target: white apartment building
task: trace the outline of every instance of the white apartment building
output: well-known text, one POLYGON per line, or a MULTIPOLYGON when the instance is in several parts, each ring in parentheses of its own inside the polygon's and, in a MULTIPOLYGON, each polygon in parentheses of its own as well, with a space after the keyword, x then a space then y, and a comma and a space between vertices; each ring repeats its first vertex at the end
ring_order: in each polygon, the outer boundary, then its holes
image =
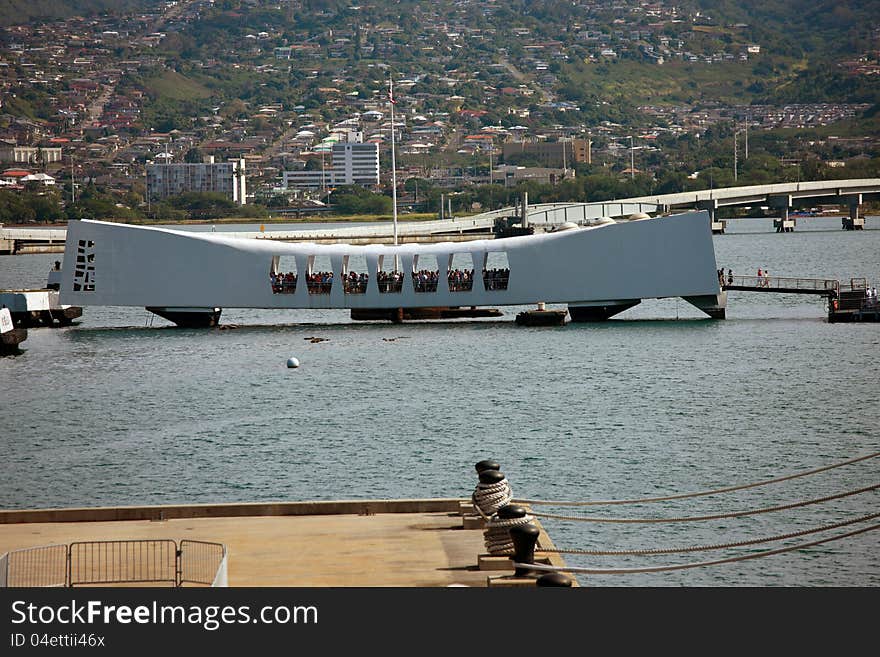
POLYGON ((158 200, 188 192, 215 192, 222 193, 239 205, 245 205, 246 198, 245 159, 232 159, 226 162, 218 163, 213 162, 213 156, 209 156, 206 162, 198 163, 147 164, 147 192, 149 200, 158 200))
POLYGON ((284 187, 289 188, 298 188, 319 189, 343 185, 360 185, 366 187, 379 185, 379 160, 378 145, 371 143, 345 143, 333 144, 331 152, 331 166, 323 170, 311 171, 285 171, 283 175, 284 187))
POLYGON ((34 147, 11 144, 6 141, 0 144, 0 162, 9 163, 36 164, 47 164, 61 161, 62 157, 62 149, 59 147, 34 147))

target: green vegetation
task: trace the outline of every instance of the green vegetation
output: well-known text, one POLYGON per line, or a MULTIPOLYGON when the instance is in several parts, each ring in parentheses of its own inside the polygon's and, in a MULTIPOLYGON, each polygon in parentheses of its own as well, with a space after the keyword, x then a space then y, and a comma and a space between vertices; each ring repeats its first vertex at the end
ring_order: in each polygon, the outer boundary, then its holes
POLYGON ((382 194, 377 194, 357 185, 346 185, 336 188, 330 196, 330 202, 336 212, 342 214, 390 214, 393 209, 392 199, 382 194))
POLYGON ((127 11, 155 6, 161 4, 160 0, 66 0, 62 2, 55 0, 4 0, 0 5, 0 26, 5 26, 25 23, 33 19, 57 19, 78 16, 85 16, 108 12, 123 13, 127 11))

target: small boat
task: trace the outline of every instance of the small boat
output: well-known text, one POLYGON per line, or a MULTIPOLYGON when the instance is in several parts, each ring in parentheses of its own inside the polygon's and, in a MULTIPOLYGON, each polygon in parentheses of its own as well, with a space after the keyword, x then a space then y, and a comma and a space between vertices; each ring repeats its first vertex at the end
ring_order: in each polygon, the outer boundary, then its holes
POLYGON ((20 343, 27 339, 27 329, 14 327, 11 314, 8 308, 4 307, 0 309, 0 355, 18 353, 20 343))
POLYGON ((544 303, 540 302, 537 309, 520 312, 516 315, 515 321, 518 325, 529 326, 561 326, 565 324, 566 318, 568 312, 566 309, 552 310, 547 310, 544 303))

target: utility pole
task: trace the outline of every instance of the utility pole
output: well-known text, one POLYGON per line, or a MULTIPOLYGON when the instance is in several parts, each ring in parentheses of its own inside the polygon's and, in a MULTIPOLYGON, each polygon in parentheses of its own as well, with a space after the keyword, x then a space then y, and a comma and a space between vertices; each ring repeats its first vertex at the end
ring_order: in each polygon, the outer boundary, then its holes
POLYGON ((738 179, 738 172, 737 149, 737 131, 735 127, 733 136, 734 150, 734 181, 736 182, 738 179))
MULTIPOLYGON (((392 175, 392 190, 393 212, 393 230, 394 246, 398 245, 397 205, 396 168, 395 143, 395 132, 394 109, 396 102, 393 96, 393 78, 389 73, 389 90, 388 95, 390 103, 391 121, 391 153, 392 175)), ((395 271, 397 268, 397 257, 395 253, 395 271)))
POLYGON ((634 180, 634 171, 635 173, 634 164, 634 145, 633 136, 629 136, 630 143, 631 159, 631 179, 634 180))
POLYGON ((745 142, 744 159, 748 160, 749 154, 749 148, 748 131, 750 119, 750 113, 747 112, 746 122, 745 127, 745 142))

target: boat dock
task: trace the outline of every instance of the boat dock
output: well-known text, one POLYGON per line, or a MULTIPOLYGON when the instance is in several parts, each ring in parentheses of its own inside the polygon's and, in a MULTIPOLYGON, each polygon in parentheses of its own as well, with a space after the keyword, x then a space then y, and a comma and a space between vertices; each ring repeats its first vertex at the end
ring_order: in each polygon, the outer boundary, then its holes
MULTIPOLYGON (((186 542, 202 546, 223 545, 228 556, 228 586, 271 587, 370 587, 403 586, 432 587, 461 586, 486 587, 514 573, 512 561, 491 572, 480 568, 480 555, 485 551, 482 525, 461 513, 472 506, 464 499, 422 499, 255 503, 0 511, 0 553, 20 554, 37 546, 54 546, 63 557, 65 546, 90 546, 104 554, 123 546, 130 561, 134 554, 142 561, 154 560, 157 543, 186 542)), ((16 586, 35 585, 17 578, 11 565, 9 575, 0 571, 0 579, 16 586)), ((103 584, 124 583, 118 569, 97 580, 103 584)), ((44 556, 19 563, 48 570, 44 556)), ((541 528, 538 546, 553 548, 549 537, 541 528)), ((562 566, 561 557, 553 555, 553 562, 562 566)))
POLYGON ((82 308, 78 306, 64 305, 59 302, 59 291, 51 289, 37 289, 35 290, 0 290, 0 308, 8 308, 10 312, 13 323, 16 328, 49 327, 69 326, 76 319, 82 315, 82 308))
POLYGON ((728 275, 721 278, 722 291, 737 291, 815 295, 825 297, 828 304, 828 319, 830 323, 857 322, 880 322, 880 302, 869 292, 871 288, 865 278, 853 278, 847 283, 842 283, 836 279, 823 279, 759 276, 734 276, 728 275))

